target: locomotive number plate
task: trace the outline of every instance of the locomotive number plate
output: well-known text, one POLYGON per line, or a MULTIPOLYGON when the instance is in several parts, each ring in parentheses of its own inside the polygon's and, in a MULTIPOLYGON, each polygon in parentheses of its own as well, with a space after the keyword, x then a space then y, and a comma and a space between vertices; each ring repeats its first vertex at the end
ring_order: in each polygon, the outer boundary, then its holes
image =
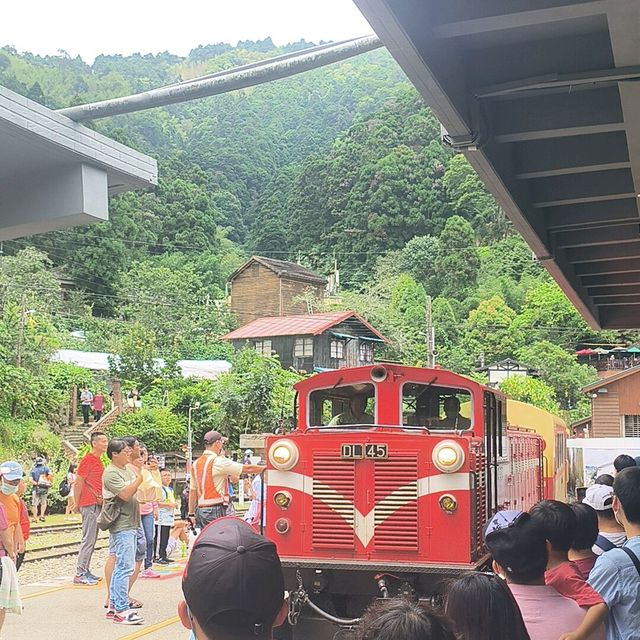
POLYGON ((388 458, 388 448, 387 444, 372 444, 370 443, 365 445, 359 444, 341 444, 341 459, 361 459, 365 458, 372 459, 384 459, 388 458))

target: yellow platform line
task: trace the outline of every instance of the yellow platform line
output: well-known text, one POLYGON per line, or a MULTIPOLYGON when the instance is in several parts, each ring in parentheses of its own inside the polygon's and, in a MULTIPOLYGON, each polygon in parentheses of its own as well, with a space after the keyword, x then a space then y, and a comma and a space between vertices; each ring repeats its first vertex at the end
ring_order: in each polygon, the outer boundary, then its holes
POLYGON ((65 586, 59 586, 55 587, 41 591, 28 594, 21 596, 21 600, 25 600, 29 599, 50 593, 55 592, 62 590, 66 588, 65 586))
MULTIPOLYGON (((134 640, 143 637, 163 628, 174 624, 180 621, 180 619, 177 615, 170 618, 147 627, 144 627, 128 635, 122 637, 118 640, 134 640)), ((186 628, 184 633, 187 633, 186 628)))

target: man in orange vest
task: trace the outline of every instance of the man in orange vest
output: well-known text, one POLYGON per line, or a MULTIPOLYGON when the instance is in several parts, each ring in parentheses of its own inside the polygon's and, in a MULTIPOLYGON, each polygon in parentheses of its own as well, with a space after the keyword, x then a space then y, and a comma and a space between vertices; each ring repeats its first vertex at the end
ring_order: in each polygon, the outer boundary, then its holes
POLYGON ((192 465, 190 480, 189 507, 188 519, 193 527, 202 528, 211 522, 226 515, 229 502, 228 484, 230 476, 240 476, 241 474, 260 473, 265 470, 265 466, 235 462, 220 453, 226 440, 219 432, 211 430, 204 435, 205 452, 192 465))

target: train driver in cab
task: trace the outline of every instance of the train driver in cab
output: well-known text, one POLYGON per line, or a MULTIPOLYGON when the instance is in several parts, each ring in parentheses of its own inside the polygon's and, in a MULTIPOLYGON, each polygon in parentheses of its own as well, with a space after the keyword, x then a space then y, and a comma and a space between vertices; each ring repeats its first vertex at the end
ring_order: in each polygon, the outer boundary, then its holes
POLYGON ((443 405, 445 417, 440 419, 438 422, 437 428, 443 429, 466 430, 470 428, 471 422, 469 418, 463 417, 460 413, 461 404, 457 397, 453 396, 449 396, 444 399, 443 405))
POLYGON ((374 417, 370 414, 366 413, 366 407, 368 399, 367 395, 362 393, 352 396, 349 400, 349 406, 347 410, 334 416, 328 424, 328 426, 359 424, 374 424, 374 417))

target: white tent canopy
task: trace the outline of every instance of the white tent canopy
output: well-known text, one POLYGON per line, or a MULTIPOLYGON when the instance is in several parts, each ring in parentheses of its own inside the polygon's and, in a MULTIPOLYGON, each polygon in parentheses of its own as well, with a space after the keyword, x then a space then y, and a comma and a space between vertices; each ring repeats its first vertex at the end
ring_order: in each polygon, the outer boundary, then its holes
MULTIPOLYGON (((108 371, 110 354, 103 352, 90 352, 68 349, 60 349, 53 355, 52 360, 69 364, 74 364, 80 367, 94 371, 108 371)), ((188 378, 192 377, 204 379, 214 379, 231 369, 231 363, 225 360, 180 360, 176 363, 183 377, 188 378)), ((156 362, 159 367, 166 365, 163 359, 157 359, 156 362)))

